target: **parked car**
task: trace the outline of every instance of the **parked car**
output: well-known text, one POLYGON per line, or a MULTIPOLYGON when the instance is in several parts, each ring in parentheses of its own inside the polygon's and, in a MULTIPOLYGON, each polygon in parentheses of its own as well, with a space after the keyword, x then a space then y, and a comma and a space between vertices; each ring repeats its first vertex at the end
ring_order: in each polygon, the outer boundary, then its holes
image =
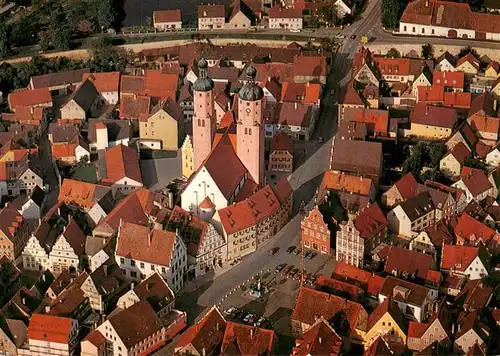
POLYGON ((294 278, 292 277, 300 270, 297 268, 295 268, 289 272, 287 276, 287 278, 290 277, 294 278))
POLYGON ((311 251, 307 251, 304 256, 305 258, 309 258, 308 257, 311 253, 311 251))
POLYGON ((302 252, 301 248, 297 248, 299 249, 295 249, 293 252, 294 255, 298 255, 302 252))
POLYGON ((299 33, 302 31, 299 29, 290 29, 290 32, 295 33, 299 33))
POLYGON ((293 277, 294 279, 299 280, 300 280, 300 279, 302 275, 302 274, 301 270, 298 270, 293 277))
POLYGON ((305 258, 309 259, 313 259, 317 254, 317 252, 313 251, 309 252, 311 253, 305 258))
POLYGON ((350 39, 354 40, 356 38, 356 34, 355 36, 354 34, 350 36, 350 39))
POLYGON ((267 319, 266 317, 260 317, 254 324, 254 326, 259 327, 263 326, 266 323, 267 319))
POLYGON ((253 314, 252 315, 248 320, 247 323, 248 325, 252 325, 256 322, 257 318, 257 316, 253 314))
POLYGON ((288 266, 282 270, 281 274, 284 276, 285 276, 293 269, 293 265, 290 265, 288 266))
POLYGON ((276 274, 280 272, 286 267, 286 263, 282 263, 280 264, 276 267, 275 272, 276 274))
POLYGON ((293 246, 289 246, 286 250, 286 252, 290 253, 295 250, 296 247, 292 245, 293 246))
POLYGON ((336 39, 345 39, 345 35, 339 34, 338 34, 333 37, 336 39))
POLYGON ((248 323, 251 318, 254 317, 254 314, 250 313, 248 313, 243 319, 244 322, 247 323, 248 323))
POLYGON ((231 316, 235 314, 237 310, 237 308, 233 307, 231 307, 227 309, 226 310, 224 313, 226 315, 231 315, 231 316))
POLYGON ((274 255, 275 254, 279 251, 279 247, 274 247, 269 251, 270 255, 274 255))

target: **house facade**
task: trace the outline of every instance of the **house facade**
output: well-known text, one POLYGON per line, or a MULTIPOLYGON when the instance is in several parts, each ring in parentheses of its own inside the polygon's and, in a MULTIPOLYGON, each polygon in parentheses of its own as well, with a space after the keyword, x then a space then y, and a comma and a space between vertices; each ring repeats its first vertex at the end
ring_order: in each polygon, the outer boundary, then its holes
POLYGON ((305 248, 315 250, 322 254, 331 255, 331 234, 327 224, 324 222, 322 213, 319 211, 318 207, 314 207, 301 222, 301 231, 302 245, 305 248))

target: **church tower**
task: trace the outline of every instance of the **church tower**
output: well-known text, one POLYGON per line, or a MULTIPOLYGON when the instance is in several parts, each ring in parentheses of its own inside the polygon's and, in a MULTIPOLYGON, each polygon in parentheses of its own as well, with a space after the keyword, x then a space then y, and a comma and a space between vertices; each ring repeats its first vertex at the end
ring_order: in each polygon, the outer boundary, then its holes
POLYGON ((208 76, 208 64, 206 60, 201 58, 198 63, 199 74, 193 85, 193 91, 194 113, 192 121, 193 129, 194 169, 197 170, 210 153, 212 148, 212 144, 216 133, 216 117, 214 107, 214 95, 213 97, 214 82, 208 76))
POLYGON ((247 83, 241 88, 238 94, 237 133, 237 155, 249 172, 254 181, 261 186, 265 185, 264 166, 264 131, 263 112, 265 104, 263 90, 255 82, 256 74, 256 70, 253 66, 249 66, 246 71, 248 79, 247 83))

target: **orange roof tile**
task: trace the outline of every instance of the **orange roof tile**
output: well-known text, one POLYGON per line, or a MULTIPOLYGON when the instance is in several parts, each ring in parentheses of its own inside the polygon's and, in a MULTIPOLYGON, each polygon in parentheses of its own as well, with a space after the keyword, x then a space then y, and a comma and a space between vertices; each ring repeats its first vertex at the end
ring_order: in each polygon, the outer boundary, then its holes
POLYGON ((242 201, 222 209, 218 211, 223 227, 227 234, 232 234, 255 225, 259 222, 276 213, 280 207, 280 203, 274 192, 270 186, 267 185, 255 193, 248 198, 242 201))
POLYGON ((410 198, 414 196, 419 192, 418 189, 418 184, 415 178, 411 172, 409 172, 394 184, 400 194, 404 200, 408 200, 410 198))
POLYGON ((145 89, 142 94, 147 95, 152 97, 156 97, 162 100, 170 98, 176 102, 176 94, 179 84, 179 77, 177 74, 163 73, 158 70, 147 70, 146 75, 145 89))
POLYGON ((98 92, 103 93, 110 92, 114 92, 118 93, 120 85, 120 72, 105 72, 101 73, 84 73, 82 81, 84 81, 88 78, 92 78, 91 79, 98 92))
POLYGON ((471 93, 467 92, 445 92, 444 95, 444 105, 448 107, 461 108, 470 108, 471 104, 472 97, 471 93))
POLYGON ((441 85, 445 87, 450 87, 456 89, 463 89, 465 80, 464 72, 456 71, 458 72, 451 72, 435 71, 433 74, 433 85, 441 85))
POLYGON ((364 103, 361 97, 355 89, 351 84, 349 84, 346 93, 342 102, 342 104, 346 104, 364 106, 364 103))
POLYGON ((155 24, 160 23, 181 22, 181 10, 177 9, 173 10, 165 10, 153 11, 153 20, 155 24))
POLYGON ((104 183, 113 184, 119 181, 123 178, 127 178, 132 179, 138 183, 142 183, 142 178, 139 163, 139 154, 132 148, 120 144, 106 150, 105 155, 106 172, 107 174, 106 178, 101 179, 104 183))
POLYGON ((156 229, 151 229, 148 227, 127 222, 123 222, 118 232, 116 255, 122 257, 155 264, 162 266, 169 266, 173 255, 176 238, 176 233, 168 231, 156 229))
POLYGON ((76 154, 76 149, 77 145, 75 144, 62 143, 60 144, 53 144, 52 147, 52 156, 57 159, 68 158, 74 158, 76 154))
POLYGON ((472 262, 479 254, 479 247, 465 246, 444 244, 443 248, 441 262, 441 269, 453 270, 456 271, 464 272, 467 268, 472 262))
POLYGON ((372 180, 368 178, 359 177, 348 174, 335 171, 327 171, 324 175, 320 187, 319 191, 324 192, 327 190, 340 191, 358 194, 361 195, 369 196, 371 191, 372 185, 372 180))
POLYGON ((274 331, 243 324, 231 322, 227 321, 224 336, 221 347, 221 354, 232 354, 235 350, 242 355, 263 355, 272 353, 276 338, 274 331))
POLYGON ((464 244, 476 245, 480 240, 486 245, 488 244, 495 234, 495 231, 488 226, 475 219, 468 214, 464 212, 460 217, 457 224, 454 229, 454 232, 457 239, 457 243, 464 244))
POLYGON ((59 190, 58 201, 70 204, 74 204, 82 207, 89 208, 93 207, 97 201, 110 191, 110 187, 85 182, 71 179, 64 179, 59 190))
POLYGON ((339 261, 336 266, 333 272, 333 277, 339 279, 346 280, 350 283, 359 283, 359 285, 371 295, 378 295, 384 283, 385 279, 377 275, 371 273, 352 265, 339 261))
POLYGON ((342 347, 342 339, 335 331, 325 319, 321 318, 316 321, 316 323, 303 333, 300 339, 296 340, 296 345, 293 349, 293 356, 325 355, 332 356, 336 356, 340 354, 342 347))
POLYGON ((492 188, 492 185, 485 173, 480 169, 463 166, 460 175, 462 181, 467 188, 472 194, 473 196, 477 196, 486 191, 492 188))
POLYGON ((322 317, 327 320, 331 320, 340 310, 344 312, 351 332, 362 325, 364 321, 359 318, 364 309, 360 304, 348 300, 337 296, 312 289, 302 287, 299 291, 295 306, 292 313, 292 320, 297 321, 309 325, 313 325, 316 321, 318 317, 322 317))
POLYGON ((275 151, 279 150, 280 151, 286 151, 293 155, 293 149, 294 143, 292 138, 286 133, 280 130, 275 134, 271 140, 271 144, 270 153, 271 154, 275 151))
MULTIPOLYGON (((310 77, 326 76, 327 72, 326 57, 322 56, 315 56, 295 55, 293 61, 293 70, 294 76, 312 76, 310 77)), ((299 15, 302 17, 302 14, 299 15)))
POLYGON ((360 237, 366 240, 370 239, 381 232, 383 230, 387 228, 388 222, 385 216, 377 203, 371 205, 367 208, 362 209, 356 218, 354 222, 355 227, 360 233, 360 237))
POLYGON ((500 118, 491 116, 486 116, 479 114, 475 114, 469 117, 470 123, 473 129, 479 132, 483 132, 487 133, 498 134, 500 126, 500 118))
POLYGON ((375 57, 374 61, 377 65, 382 75, 410 75, 410 68, 411 58, 393 58, 379 57, 375 57))
POLYGON ((385 110, 380 110, 361 108, 346 108, 344 111, 344 117, 346 121, 352 121, 366 124, 369 132, 373 132, 373 134, 385 136, 389 135, 388 134, 389 116, 389 111, 385 110))
POLYGON ((410 338, 421 338, 425 332, 428 326, 427 322, 425 323, 413 322, 413 321, 409 323, 409 324, 407 336, 410 338))
POLYGON ((417 86, 418 92, 418 102, 424 102, 429 104, 438 103, 444 103, 444 87, 441 85, 435 85, 431 86, 417 86))
POLYGON ((9 106, 15 111, 17 107, 22 106, 34 106, 47 105, 52 106, 52 98, 50 92, 48 88, 39 88, 41 89, 27 90, 23 90, 16 92, 10 93, 8 97, 9 106))
POLYGON ((73 319, 69 318, 54 316, 43 314, 33 314, 31 317, 28 328, 28 337, 30 340, 66 344, 68 344, 71 338, 70 333, 72 330, 73 319))

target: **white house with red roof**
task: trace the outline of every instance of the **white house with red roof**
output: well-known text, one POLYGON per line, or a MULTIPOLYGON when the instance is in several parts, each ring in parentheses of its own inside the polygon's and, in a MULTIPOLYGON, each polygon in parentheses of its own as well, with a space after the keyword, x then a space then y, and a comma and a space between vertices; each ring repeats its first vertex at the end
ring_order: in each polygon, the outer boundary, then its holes
POLYGON ((100 163, 98 173, 103 185, 111 186, 114 194, 118 189, 122 194, 126 195, 138 188, 143 186, 139 160, 139 153, 132 148, 121 144, 105 150, 103 161, 99 159, 100 163))
POLYGON ((85 246, 86 236, 75 221, 72 219, 65 228, 61 235, 56 240, 49 254, 50 269, 55 273, 60 273, 63 271, 68 269, 76 271, 78 268, 80 260, 83 256, 85 251, 85 246))
POLYGON ((269 10, 269 28, 274 29, 294 29, 299 30, 303 28, 303 18, 302 11, 298 9, 292 8, 286 8, 279 6, 275 6, 269 10))
POLYGON ((118 232, 115 256, 115 260, 122 270, 126 277, 136 281, 142 281, 156 271, 166 280, 176 293, 183 285, 186 277, 187 267, 187 249, 183 239, 174 232, 157 229, 150 229, 149 227, 121 221, 118 232))
POLYGON ((467 205, 473 199, 479 202, 485 198, 489 196, 496 198, 497 193, 495 188, 486 175, 481 169, 473 168, 465 166, 461 169, 460 180, 452 184, 452 187, 460 189, 465 192, 467 205))
POLYGON ((110 105, 117 104, 119 100, 120 72, 104 72, 102 73, 84 73, 83 76, 82 81, 84 81, 88 78, 92 81, 95 87, 104 99, 106 103, 110 105))
POLYGON ((490 257, 488 253, 481 243, 478 247, 444 244, 442 250, 441 262, 440 269, 443 273, 450 274, 452 273, 466 276, 471 280, 478 280, 488 275, 487 268, 486 267, 490 257))
POLYGON ((32 314, 28 328, 28 349, 18 349, 18 353, 24 355, 73 355, 77 345, 78 335, 78 321, 74 319, 43 314, 32 314))

